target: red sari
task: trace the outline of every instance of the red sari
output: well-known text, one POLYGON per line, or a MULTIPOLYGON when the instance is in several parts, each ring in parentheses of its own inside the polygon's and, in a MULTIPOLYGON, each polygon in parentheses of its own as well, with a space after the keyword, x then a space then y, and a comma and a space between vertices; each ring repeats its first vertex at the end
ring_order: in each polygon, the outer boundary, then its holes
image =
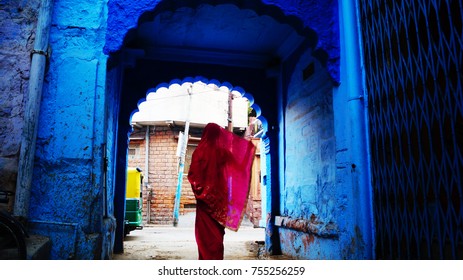
POLYGON ((249 191, 249 186, 255 147, 252 143, 232 133, 213 123, 209 123, 205 128, 200 142, 193 154, 188 176, 190 182, 197 201, 197 206, 195 226, 195 234, 198 247, 199 259, 223 259, 223 240, 225 227, 237 232, 242 220, 249 191))

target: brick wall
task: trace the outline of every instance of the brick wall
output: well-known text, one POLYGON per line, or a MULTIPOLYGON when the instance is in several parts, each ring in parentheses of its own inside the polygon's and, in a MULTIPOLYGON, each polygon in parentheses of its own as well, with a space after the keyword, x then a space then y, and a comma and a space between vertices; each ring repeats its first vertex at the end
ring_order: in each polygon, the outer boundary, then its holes
MULTIPOLYGON (((143 187, 143 216, 145 223, 162 224, 173 224, 173 219, 174 203, 178 179, 178 158, 176 154, 178 140, 175 132, 166 127, 156 127, 153 133, 153 127, 150 135, 149 156, 149 168, 148 173, 145 169, 145 140, 131 140, 129 144, 129 167, 140 167, 143 171, 145 178, 148 182, 149 188, 143 187), (148 205, 151 206, 148 212, 148 205)), ((195 199, 185 175, 183 180, 180 207, 180 215, 184 215, 184 204, 188 205, 195 204, 195 199)), ((135 139, 139 139, 139 136, 144 136, 144 133, 138 133, 135 139)), ((190 151, 193 146, 189 146, 190 151)), ((186 211, 191 211, 189 207, 186 211)))

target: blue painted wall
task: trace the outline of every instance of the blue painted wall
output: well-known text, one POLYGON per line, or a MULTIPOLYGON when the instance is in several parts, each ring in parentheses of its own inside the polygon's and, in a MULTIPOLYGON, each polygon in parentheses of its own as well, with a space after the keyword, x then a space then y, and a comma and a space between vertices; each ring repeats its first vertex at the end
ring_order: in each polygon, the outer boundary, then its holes
MULTIPOLYGON (((31 233, 49 236, 53 243, 51 257, 57 259, 74 258, 78 259, 109 258, 115 241, 115 214, 120 210, 113 203, 124 195, 123 183, 129 115, 149 88, 176 78, 202 76, 241 86, 251 93, 268 121, 268 131, 265 140, 268 164, 272 168, 268 174, 268 251, 281 252, 301 258, 332 259, 355 259, 374 258, 374 224, 371 214, 371 193, 369 171, 368 139, 365 135, 365 111, 356 1, 312 0, 213 1, 127 0, 55 0, 50 40, 51 52, 42 100, 31 201, 29 228, 31 233), (117 60, 117 55, 141 18, 161 6, 195 5, 209 3, 234 3, 283 21, 298 30, 308 28, 310 40, 281 64, 276 76, 267 77, 265 71, 219 66, 211 68, 191 63, 166 63, 141 61, 122 74, 123 62, 117 60), (322 235, 324 231, 304 232, 274 225, 275 216, 289 217, 331 226, 335 234, 322 235), (303 80, 304 73, 314 72, 303 80), (270 88, 262 89, 263 83, 270 88)), ((8 93, 1 97, 0 161, 4 180, 12 189, 18 146, 22 105, 25 99, 28 60, 8 55, 0 64, 3 75, 1 90, 8 93)), ((40 1, 8 1, 2 12, 2 32, 11 31, 0 40, 3 53, 17 53, 28 57, 33 36, 34 10, 40 1)), ((440 1, 444 13, 449 1, 440 1)), ((388 26, 374 26, 388 33, 388 26)), ((457 16, 459 9, 451 9, 457 16)))
POLYGON ((280 216, 301 219, 310 224, 312 228, 305 233, 283 225, 279 230, 280 239, 283 253, 302 259, 370 259, 374 257, 372 234, 373 230, 371 202, 371 187, 369 182, 368 143, 365 131, 365 108, 363 102, 362 75, 357 21, 355 3, 345 0, 339 7, 340 23, 340 47, 341 51, 340 70, 340 84, 330 79, 329 67, 324 67, 323 61, 313 54, 318 50, 311 50, 309 46, 300 50, 287 60, 282 74, 283 88, 281 99, 284 117, 279 124, 284 127, 284 133, 279 137, 282 144, 280 150, 280 216))
MULTIPOLYGON (((316 49, 326 54, 321 55, 327 66, 329 72, 337 82, 340 78, 339 67, 340 59, 339 28, 337 0, 331 0, 321 1, 317 0, 297 1, 276 0, 250 1, 245 1, 223 0, 218 3, 231 3, 248 8, 252 9, 258 14, 265 14, 293 25, 299 32, 306 28, 313 30, 317 34, 316 43, 316 49)), ((196 6, 202 3, 209 3, 214 4, 218 1, 203 0, 191 1, 147 0, 134 1, 128 0, 108 0, 108 10, 109 16, 107 25, 106 42, 104 49, 106 54, 112 53, 121 49, 127 36, 128 32, 136 28, 141 16, 147 13, 152 12, 159 6, 163 8, 171 8, 179 6, 196 6)))
POLYGON ((102 249, 102 245, 108 237, 105 232, 113 230, 111 219, 103 216, 103 185, 102 176, 103 166, 102 151, 106 129, 105 124, 105 98, 106 56, 102 52, 104 41, 106 1, 85 1, 57 0, 54 5, 50 42, 52 51, 42 99, 30 209, 29 226, 32 233, 50 236, 52 243, 51 259, 66 259, 70 258, 83 259, 103 258, 109 254, 102 249))
MULTIPOLYGON (((291 77, 288 87, 285 109, 285 165, 284 182, 281 188, 281 215, 294 218, 310 220, 321 225, 336 224, 338 208, 336 186, 336 166, 335 162, 336 148, 334 125, 333 92, 333 83, 327 71, 312 56, 310 50, 304 53, 291 73, 291 77), (306 68, 313 69, 314 73, 305 79, 303 73, 306 68)), ((328 259, 339 258, 339 251, 329 248, 338 242, 332 238, 321 238, 314 233, 304 234, 288 229, 280 229, 283 251, 292 255, 305 259, 312 259, 323 258, 328 259)))
MULTIPOLYGON (((140 61, 128 72, 124 79, 130 95, 123 93, 123 104, 134 104, 145 95, 148 88, 175 78, 199 75, 224 81, 230 81, 245 88, 251 92, 267 118, 266 112, 270 112, 268 137, 271 149, 269 158, 279 158, 271 162, 272 171, 269 179, 268 192, 272 194, 268 203, 269 214, 268 235, 269 251, 276 253, 281 252, 300 258, 371 258, 371 243, 367 237, 371 228, 361 227, 358 223, 359 215, 354 215, 360 203, 365 206, 360 207, 368 211, 359 216, 368 218, 370 201, 366 198, 354 203, 355 195, 353 188, 364 189, 369 185, 360 185, 356 169, 352 169, 353 164, 361 167, 361 173, 367 172, 364 165, 354 160, 353 155, 359 153, 359 149, 352 147, 351 137, 358 132, 351 127, 349 117, 352 112, 348 110, 348 85, 349 77, 343 75, 344 81, 339 86, 336 74, 330 68, 333 64, 329 62, 338 49, 332 46, 328 47, 326 42, 320 44, 328 49, 320 51, 318 42, 310 41, 285 62, 279 77, 279 93, 263 90, 258 86, 269 82, 256 77, 242 69, 235 72, 229 68, 213 67, 207 65, 140 61), (303 233, 289 229, 274 227, 272 218, 277 215, 309 220, 314 217, 316 223, 327 224, 335 228, 336 235, 327 237, 323 234, 303 233), (302 82, 302 74, 311 63, 315 74, 302 82), (257 86, 249 85, 250 81, 255 82, 257 86), (328 53, 328 59, 323 53, 328 53)), ((314 21, 318 31, 327 28, 331 30, 317 36, 323 38, 328 34, 337 35, 338 29, 331 24, 338 24, 337 15, 338 6, 331 3, 330 9, 325 9, 324 15, 331 19, 314 21)), ((110 48, 120 45, 113 42, 114 36, 107 37, 106 51, 111 52, 110 48)), ((289 2, 283 8, 286 14, 299 15, 289 2)), ((309 3, 311 7, 320 14, 320 5, 309 3)), ((120 13, 121 6, 115 7, 113 15, 110 4, 111 16, 120 13)), ((123 14, 142 13, 129 9, 124 9, 123 14)), ((121 116, 120 123, 125 122, 128 112, 121 116)), ((330 41, 340 40, 337 36, 330 36, 330 41)), ((310 22, 309 18, 305 14, 302 22, 310 22)), ((351 92, 352 97, 360 93, 351 92)), ((346 62, 343 69, 349 69, 346 62)), ((121 132, 124 138, 127 132, 121 132)), ((366 140, 359 137, 360 141, 366 140)))
MULTIPOLYGON (((118 0, 104 1, 92 1, 56 0, 50 42, 53 50, 42 101, 30 215, 30 228, 35 233, 50 236, 53 242, 52 258, 60 259, 75 258, 80 259, 109 258, 114 247, 121 250, 120 226, 116 228, 115 218, 123 212, 124 182, 127 143, 128 121, 139 100, 144 98, 148 89, 176 78, 201 76, 242 87, 253 96, 268 121, 266 144, 269 154, 268 193, 268 237, 269 251, 276 253, 280 252, 305 259, 369 258, 369 242, 365 241, 366 229, 356 223, 362 216, 352 215, 356 208, 354 187, 364 188, 351 169, 354 150, 350 149, 352 132, 349 120, 347 76, 343 76, 341 70, 348 70, 349 64, 343 64, 339 53, 346 48, 339 38, 338 6, 336 1, 251 1, 259 13, 265 13, 265 4, 281 9, 281 14, 270 12, 275 16, 296 17, 317 34, 283 64, 278 75, 269 77, 264 69, 202 65, 193 63, 169 63, 157 61, 139 61, 127 69, 116 52, 122 49, 127 32, 136 26, 138 18, 146 11, 152 11, 160 1, 149 0, 137 1, 118 0), (274 226, 274 217, 279 215, 309 220, 314 216, 321 222, 335 226, 337 235, 329 237, 274 226), (313 74, 303 81, 302 74, 313 63, 313 74)), ((364 205, 369 200, 360 200, 364 205)))
POLYGON ((367 158, 362 157, 368 146, 366 137, 362 130, 364 119, 354 119, 353 116, 363 116, 364 106, 352 106, 352 96, 359 96, 361 92, 349 85, 353 75, 347 75, 353 64, 341 59, 341 85, 334 84, 327 70, 312 54, 312 50, 308 49, 286 62, 288 71, 284 73, 289 77, 287 90, 282 99, 284 110, 284 133, 280 139, 284 144, 279 154, 280 158, 280 199, 279 214, 283 217, 305 221, 310 225, 309 229, 300 227, 283 226, 278 229, 283 253, 299 259, 369 259, 373 257, 373 251, 371 217, 371 199, 368 195, 371 186, 361 177, 368 174, 367 158), (312 74, 304 78, 307 73, 312 74))

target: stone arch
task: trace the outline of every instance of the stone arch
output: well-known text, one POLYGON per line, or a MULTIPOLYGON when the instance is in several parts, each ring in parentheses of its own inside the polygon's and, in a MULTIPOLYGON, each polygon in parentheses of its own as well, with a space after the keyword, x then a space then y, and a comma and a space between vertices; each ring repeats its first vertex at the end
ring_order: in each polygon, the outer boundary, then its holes
POLYGON ((107 34, 105 40, 104 53, 111 54, 118 52, 129 41, 140 24, 153 19, 155 15, 164 11, 172 11, 181 7, 187 7, 194 8, 204 4, 212 5, 225 4, 234 4, 240 9, 252 10, 258 15, 266 15, 291 26, 300 34, 309 39, 309 47, 313 49, 313 56, 319 59, 327 68, 331 76, 335 82, 340 83, 340 57, 338 3, 334 0, 327 0, 311 1, 307 4, 302 1, 296 3, 279 0, 246 1, 228 0, 216 1, 210 0, 188 1, 176 1, 164 0, 160 1, 148 0, 140 0, 135 4, 127 5, 124 0, 108 0, 108 15, 107 34))
MULTIPOLYGON (((315 3, 287 3, 287 1, 206 1, 171 1, 167 0, 161 1, 143 0, 131 5, 122 5, 124 0, 109 0, 108 28, 104 50, 110 57, 124 57, 126 48, 132 43, 132 39, 139 26, 155 17, 164 11, 171 11, 184 7, 196 7, 202 4, 209 5, 230 4, 241 10, 251 11, 257 15, 270 17, 293 28, 304 40, 296 50, 292 50, 292 54, 286 59, 284 67, 279 60, 273 69, 264 69, 265 75, 276 75, 271 71, 294 71, 301 56, 308 51, 326 70, 334 83, 326 83, 332 86, 340 81, 339 65, 340 61, 339 52, 339 38, 337 6, 337 1, 315 1, 315 3), (293 70, 281 70, 285 67, 291 68, 293 70)), ((279 95, 275 92, 268 98, 265 94, 255 95, 258 102, 266 112, 271 107, 269 111, 276 113, 264 122, 269 137, 265 138, 265 148, 266 152, 281 150, 284 144, 277 143, 282 137, 286 137, 284 129, 279 130, 281 120, 279 114, 285 114, 285 105, 275 103, 284 102, 288 100, 279 100, 269 105, 264 103, 279 95)), ((175 77, 188 77, 192 75, 215 76, 213 71, 223 72, 216 76, 219 80, 228 80, 233 84, 240 84, 250 90, 249 86, 236 80, 230 80, 226 77, 224 69, 219 67, 214 67, 212 72, 196 69, 197 64, 191 63, 185 66, 181 63, 177 64, 180 73, 163 74, 166 64, 159 63, 159 76, 153 84, 161 84, 161 81, 171 80, 175 77), (188 71, 187 67, 194 69, 193 73, 188 71)), ((279 154, 272 154, 273 158, 268 161, 268 167, 274 171, 269 174, 268 181, 275 185, 280 184, 281 172, 280 167, 285 163, 278 160, 279 154)), ((279 212, 280 197, 279 190, 275 189, 268 195, 272 198, 271 206, 272 216, 279 212)), ((278 91, 282 95, 286 94, 289 86, 289 79, 282 81, 280 85, 273 84, 274 91, 278 91)), ((269 220, 269 239, 278 239, 278 233, 273 230, 273 221, 269 220)), ((266 248, 276 255, 280 252, 278 241, 270 241, 272 248, 266 248)), ((245 75, 238 70, 230 74, 237 79, 254 79, 245 75)), ((140 67, 139 63, 135 59, 130 67, 140 67)), ((119 139, 121 144, 125 142, 128 135, 124 135, 123 139, 119 139)), ((123 90, 121 94, 123 98, 129 94, 123 90)), ((131 94, 141 94, 141 89, 137 92, 131 92, 131 94)), ((123 125, 128 126, 126 116, 123 125)), ((261 108, 256 106, 256 112, 260 112, 261 108)), ((134 55, 136 59, 139 54, 143 58, 143 53, 134 55)), ((252 73, 256 75, 261 68, 252 73)), ((125 106, 129 103, 120 102, 125 106)), ((266 80, 261 77, 261 82, 266 80)), ((142 93, 147 93, 145 88, 142 93)), ((129 52, 129 56, 134 54, 129 52)), ((127 111, 123 115, 127 116, 127 111)), ((132 99, 131 103, 135 106, 132 99)))

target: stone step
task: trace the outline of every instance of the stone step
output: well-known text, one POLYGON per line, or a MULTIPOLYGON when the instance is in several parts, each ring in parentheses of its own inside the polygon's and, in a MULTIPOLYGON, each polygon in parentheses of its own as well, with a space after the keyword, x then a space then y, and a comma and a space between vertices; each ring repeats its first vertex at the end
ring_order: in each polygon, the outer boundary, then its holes
POLYGON ((38 235, 31 235, 26 239, 27 255, 27 259, 30 260, 46 260, 50 259, 51 242, 49 238, 49 237, 38 235))

